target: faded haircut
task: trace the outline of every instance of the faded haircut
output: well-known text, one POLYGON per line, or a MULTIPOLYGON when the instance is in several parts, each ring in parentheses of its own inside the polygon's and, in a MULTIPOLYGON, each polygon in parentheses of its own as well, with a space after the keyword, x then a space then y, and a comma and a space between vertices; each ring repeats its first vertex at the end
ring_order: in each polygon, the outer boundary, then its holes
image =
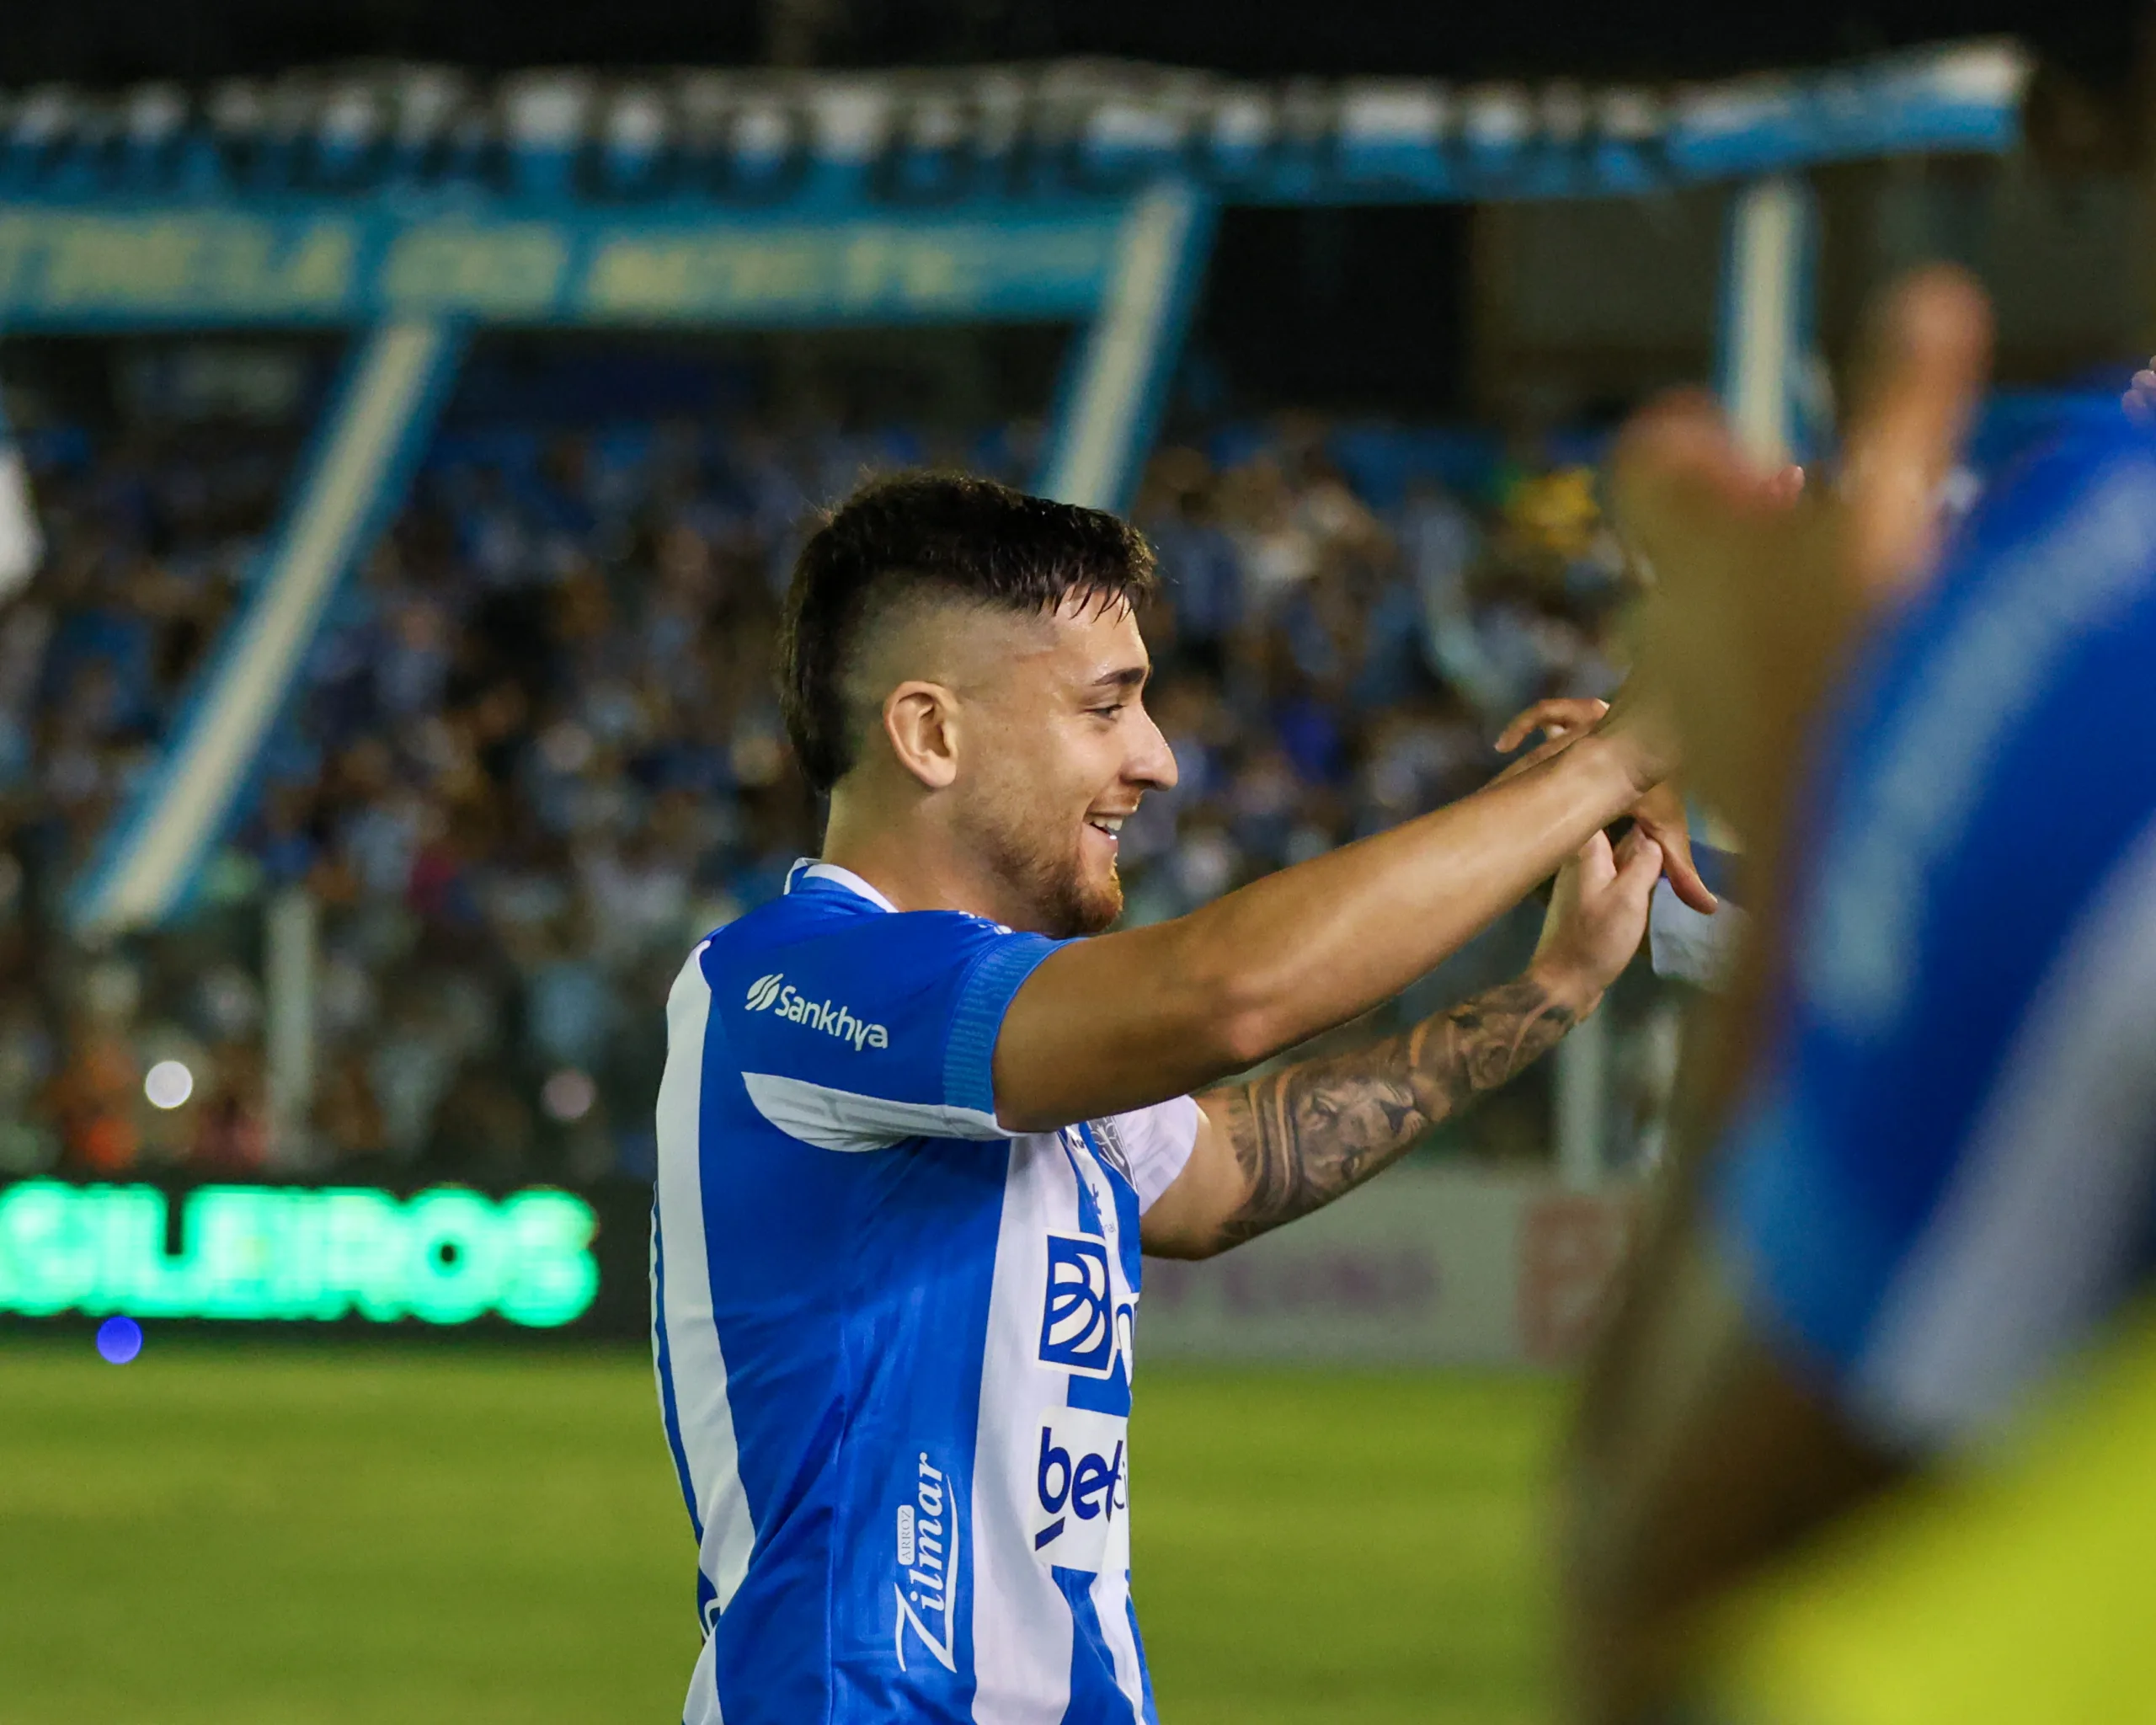
POLYGON ((1154 555, 1140 533, 1112 514, 1027 494, 990 480, 923 472, 876 479, 857 489, 808 538, 796 559, 784 607, 778 649, 780 699, 787 734, 807 779, 818 792, 827 792, 855 763, 858 745, 846 711, 846 683, 858 656, 864 622, 915 597, 968 602, 1022 616, 1050 611, 1075 599, 1141 608, 1157 590, 1154 555))

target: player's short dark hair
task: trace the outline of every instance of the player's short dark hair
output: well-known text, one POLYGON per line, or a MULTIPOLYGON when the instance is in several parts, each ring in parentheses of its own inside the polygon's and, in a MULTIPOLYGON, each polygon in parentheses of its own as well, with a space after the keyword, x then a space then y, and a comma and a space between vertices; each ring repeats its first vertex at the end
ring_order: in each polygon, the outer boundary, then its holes
POLYGON ((863 485, 829 515, 803 545, 794 563, 782 617, 778 653, 781 702, 788 736, 806 777, 815 789, 827 792, 853 765, 857 743, 846 712, 845 685, 866 617, 912 593, 945 597, 1024 615, 1049 610, 1075 598, 1142 606, 1156 590, 1154 555, 1139 532, 1109 513, 1033 496, 985 478, 930 473, 887 477, 863 485))

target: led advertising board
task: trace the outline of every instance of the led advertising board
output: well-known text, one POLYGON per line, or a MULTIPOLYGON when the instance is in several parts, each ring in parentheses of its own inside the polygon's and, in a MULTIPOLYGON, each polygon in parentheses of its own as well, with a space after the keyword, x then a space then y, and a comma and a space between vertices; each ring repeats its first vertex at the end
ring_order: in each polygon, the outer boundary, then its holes
POLYGON ((462 1187, 437 1186, 404 1198, 376 1188, 200 1186, 180 1197, 147 1184, 74 1185, 55 1180, 26 1180, 0 1191, 0 1314, 33 1318, 69 1313, 150 1319, 388 1322, 407 1317, 443 1327, 491 1316, 525 1329, 555 1329, 585 1316, 601 1281, 594 1246, 600 1217, 585 1199, 551 1188, 527 1189, 498 1199, 462 1187))

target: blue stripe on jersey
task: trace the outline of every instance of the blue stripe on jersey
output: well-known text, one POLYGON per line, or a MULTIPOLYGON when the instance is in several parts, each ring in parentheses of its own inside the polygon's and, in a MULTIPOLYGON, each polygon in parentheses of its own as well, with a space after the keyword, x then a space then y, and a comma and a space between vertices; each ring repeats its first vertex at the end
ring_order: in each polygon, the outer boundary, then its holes
POLYGON ((1074 1373, 1070 1375, 1065 1397, 1065 1406, 1128 1419, 1132 1405, 1127 1351, 1118 1348, 1113 1374, 1105 1378, 1090 1377, 1074 1373))
POLYGON ((1097 1163, 1107 1175, 1118 1217, 1122 1265, 1128 1284, 1134 1295, 1141 1290, 1143 1277, 1142 1218, 1136 1189, 1115 1158, 1106 1153, 1092 1122, 1081 1123, 1078 1130, 1097 1163))
POLYGON ((1057 1567, 1051 1571, 1055 1582, 1069 1603, 1073 1620, 1073 1638, 1068 1697, 1060 1725, 1134 1725, 1134 1711, 1130 1701, 1116 1682, 1113 1655, 1107 1640, 1091 1590, 1097 1578, 1093 1573, 1057 1567))
MULTIPOLYGON (((1126 1593, 1124 1605, 1133 1644, 1138 1649, 1141 1683, 1143 1725, 1161 1725, 1149 1665, 1144 1656, 1142 1639, 1137 1621, 1134 1596, 1126 1593)), ((1127 1587, 1130 1577, 1126 1571, 1125 1582, 1127 1587)))
POLYGON ((1085 1178, 1076 1156, 1067 1140, 1059 1139, 1074 1175, 1080 1231, 1097 1238, 1105 1238, 1106 1230, 1089 1182, 1085 1178))
POLYGON ((1936 584, 1874 647, 1827 750, 1812 800, 1811 878, 1801 884, 1790 938, 1800 967, 1751 1103, 1735 1127, 1718 1194, 1722 1231, 1767 1319, 1838 1379, 1850 1371, 1871 1337, 1882 1303, 1952 1182, 2027 1009, 2096 890, 2156 809, 2156 731, 2145 717, 2148 667, 2156 664, 2156 444, 2122 430, 2071 438, 2036 462, 1971 520, 1936 584))
POLYGON ((700 1546, 705 1532, 696 1501, 692 1478, 682 1439, 666 1327, 664 1321, 664 1250, 657 1207, 654 1200, 651 1231, 650 1267, 655 1370, 658 1381, 664 1428, 695 1536, 700 1546))
POLYGON ((852 1434, 855 1494, 841 1529, 845 1551, 883 1554, 889 1581, 848 1593, 841 1642, 876 1649, 876 1659, 844 1674, 862 1706, 843 1719, 970 1721, 975 1664, 972 1505, 985 1358, 1009 1148, 930 1140, 895 1156, 867 1159, 879 1178, 862 1184, 862 1202, 885 1223, 861 1231, 851 1278, 859 1294, 848 1316, 845 1346, 862 1404, 879 1407, 877 1429, 852 1434), (942 1559, 949 1577, 940 1615, 925 1583, 927 1526, 939 1496, 944 1507, 942 1559), (895 1522, 901 1505, 913 1506, 918 1561, 902 1573, 895 1559, 895 1522), (923 1637, 944 1638, 955 1671, 943 1666, 923 1637), (902 1681, 888 1668, 894 1638, 905 1665, 902 1681), (902 1598, 915 1616, 897 1616, 902 1598))
MULTIPOLYGON (((1139 1292, 1143 1249, 1139 1242, 1139 1221, 1134 1190, 1102 1151, 1090 1124, 1082 1124, 1075 1129, 1107 1181, 1118 1216, 1118 1254, 1126 1280, 1134 1296, 1139 1292)), ((1071 1375, 1065 1399, 1068 1407, 1128 1418, 1131 1411, 1130 1348, 1117 1347, 1114 1373, 1104 1379, 1071 1375)), ((1091 1187, 1066 1140, 1064 1144, 1076 1183, 1081 1231, 1102 1238, 1106 1233, 1091 1187)), ((1134 1329, 1135 1312, 1129 1318, 1134 1329)))

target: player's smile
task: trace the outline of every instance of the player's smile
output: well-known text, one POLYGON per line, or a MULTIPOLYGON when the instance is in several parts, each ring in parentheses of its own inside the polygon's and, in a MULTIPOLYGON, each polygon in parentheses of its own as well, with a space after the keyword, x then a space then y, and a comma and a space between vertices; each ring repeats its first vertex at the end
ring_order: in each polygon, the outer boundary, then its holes
POLYGON ((1093 833, 1101 836, 1113 852, 1119 850, 1119 833, 1127 814, 1096 814, 1086 817, 1086 825, 1093 833))

